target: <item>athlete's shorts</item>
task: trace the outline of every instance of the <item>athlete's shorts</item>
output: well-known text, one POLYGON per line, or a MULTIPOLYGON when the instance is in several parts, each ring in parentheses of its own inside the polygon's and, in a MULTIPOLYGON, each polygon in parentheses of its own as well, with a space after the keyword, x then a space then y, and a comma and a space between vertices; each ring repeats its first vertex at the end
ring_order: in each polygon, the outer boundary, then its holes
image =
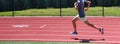
POLYGON ((80 18, 79 15, 76 16, 72 19, 77 18, 78 18, 82 20, 83 21, 87 21, 87 18, 85 17, 80 18))

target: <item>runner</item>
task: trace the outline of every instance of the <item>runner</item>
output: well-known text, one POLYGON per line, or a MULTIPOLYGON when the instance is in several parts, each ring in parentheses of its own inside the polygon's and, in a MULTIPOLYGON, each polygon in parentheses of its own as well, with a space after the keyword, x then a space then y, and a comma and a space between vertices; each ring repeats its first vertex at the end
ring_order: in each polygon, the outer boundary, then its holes
POLYGON ((77 32, 76 25, 76 21, 80 20, 80 19, 86 24, 91 27, 95 28, 96 29, 103 35, 104 33, 104 29, 101 27, 99 27, 95 25, 88 21, 85 15, 85 11, 87 11, 89 9, 91 2, 86 0, 76 0, 78 1, 74 3, 74 6, 77 11, 78 11, 78 15, 73 18, 72 21, 73 26, 74 30, 74 31, 70 33, 74 35, 75 35, 79 34, 77 32), (87 4, 87 6, 88 7, 84 8, 84 2, 88 3, 87 4))

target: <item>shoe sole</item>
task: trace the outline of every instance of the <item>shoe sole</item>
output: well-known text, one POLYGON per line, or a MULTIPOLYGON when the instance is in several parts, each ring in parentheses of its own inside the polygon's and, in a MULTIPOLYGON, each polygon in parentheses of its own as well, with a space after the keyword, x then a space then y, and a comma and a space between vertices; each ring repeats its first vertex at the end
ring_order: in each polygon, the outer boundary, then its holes
POLYGON ((78 34, 73 34, 71 31, 70 34, 76 36, 78 34))

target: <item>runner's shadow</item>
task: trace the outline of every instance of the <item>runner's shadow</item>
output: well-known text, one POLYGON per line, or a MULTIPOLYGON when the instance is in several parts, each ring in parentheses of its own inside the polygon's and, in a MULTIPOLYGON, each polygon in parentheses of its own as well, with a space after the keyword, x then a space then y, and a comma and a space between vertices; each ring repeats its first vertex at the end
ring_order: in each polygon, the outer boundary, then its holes
POLYGON ((72 38, 70 39, 79 40, 79 42, 85 43, 89 43, 91 41, 105 41, 105 39, 82 39, 76 38, 72 38))

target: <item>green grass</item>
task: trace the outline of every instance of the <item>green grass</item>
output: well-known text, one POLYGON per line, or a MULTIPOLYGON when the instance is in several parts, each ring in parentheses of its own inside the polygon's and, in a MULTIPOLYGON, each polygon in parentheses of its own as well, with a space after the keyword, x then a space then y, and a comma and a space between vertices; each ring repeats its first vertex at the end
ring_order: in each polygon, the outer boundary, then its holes
MULTIPOLYGON (((25 10, 15 11, 15 16, 59 16, 60 14, 60 9, 58 8, 48 8, 46 9, 29 9, 25 10)), ((120 8, 118 7, 105 7, 105 16, 120 16, 120 8)), ((91 16, 101 16, 102 14, 102 7, 90 7, 90 8, 86 13, 86 15, 91 16)), ((77 11, 73 8, 62 8, 62 16, 73 16, 77 14, 77 11)), ((0 12, 0 16, 11 16, 12 14, 11 10, 10 12, 0 12)))
POLYGON ((120 7, 105 7, 105 15, 108 16, 120 16, 120 7))
POLYGON ((85 43, 73 42, 32 42, 20 41, 0 41, 0 44, 96 44, 94 43, 85 43))

